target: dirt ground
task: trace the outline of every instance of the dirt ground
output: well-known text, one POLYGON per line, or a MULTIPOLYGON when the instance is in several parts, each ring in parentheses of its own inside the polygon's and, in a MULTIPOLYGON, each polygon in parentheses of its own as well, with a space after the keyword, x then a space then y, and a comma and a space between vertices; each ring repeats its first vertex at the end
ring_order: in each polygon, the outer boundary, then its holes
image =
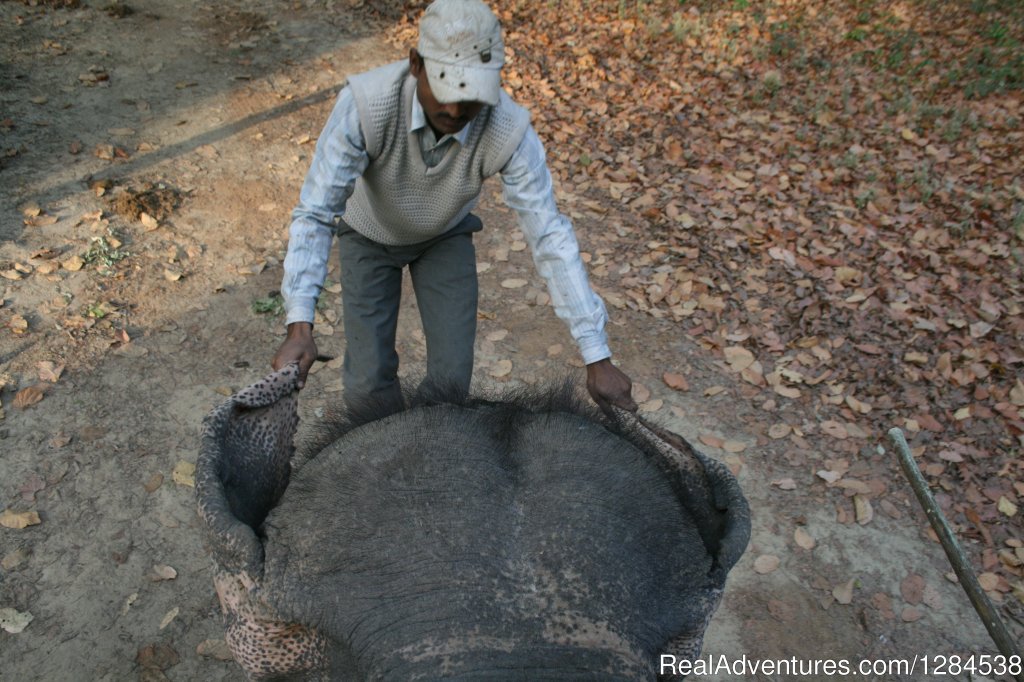
MULTIPOLYGON (((331 102, 346 76, 401 56, 357 2, 234 0, 210 5, 174 0, 135 0, 68 8, 0 2, 0 301, 0 504, 13 514, 36 511, 41 522, 22 529, 0 528, 0 610, 32 621, 0 630, 0 680, 239 680, 241 669, 223 658, 222 627, 184 463, 195 462, 201 418, 223 397, 263 375, 284 329, 272 296, 279 286, 289 216, 331 102)), ((811 438, 769 438, 764 417, 732 374, 671 323, 614 307, 610 335, 617 362, 634 378, 645 415, 694 441, 713 433, 723 446, 703 448, 737 470, 754 512, 754 534, 706 639, 705 654, 733 659, 884 659, 997 653, 960 588, 946 577, 951 569, 889 454, 867 441, 849 468, 871 483, 876 512, 868 523, 854 522, 848 498, 817 475, 831 457, 811 438), (685 375, 689 388, 674 391, 661 378, 666 371, 685 375)), ((568 370, 583 376, 568 332, 553 315, 515 223, 490 185, 480 211, 486 227, 477 242, 482 283, 477 382, 535 382, 568 370)), ((302 398, 303 431, 341 397, 338 361, 318 363, 302 398)), ((321 353, 339 359, 344 348, 336 270, 317 324, 321 353)), ((399 346, 405 372, 422 365, 425 351, 413 299, 405 297, 399 346)), ((615 232, 596 215, 573 214, 582 247, 589 255, 614 244, 615 232)), ((616 277, 594 256, 595 286, 614 294, 616 277)), ((798 679, 784 676, 722 674, 710 679, 798 679)), ((786 423, 814 422, 814 414, 789 410, 786 423)), ((912 679, 899 673, 857 676, 851 679, 912 679)))

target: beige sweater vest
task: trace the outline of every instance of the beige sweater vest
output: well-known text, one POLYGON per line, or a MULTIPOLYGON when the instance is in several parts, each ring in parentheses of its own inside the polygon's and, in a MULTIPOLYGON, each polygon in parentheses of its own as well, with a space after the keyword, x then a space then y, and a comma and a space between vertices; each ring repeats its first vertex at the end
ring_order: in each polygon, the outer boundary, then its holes
POLYGON ((416 80, 409 74, 409 65, 406 59, 349 78, 349 86, 354 96, 370 162, 346 205, 344 220, 350 227, 370 239, 388 245, 406 245, 425 241, 444 233, 465 218, 475 205, 485 179, 499 172, 507 163, 519 145, 529 127, 529 114, 502 91, 498 105, 484 108, 470 124, 464 146, 453 142, 437 167, 429 168, 424 164, 418 142, 409 131, 416 80))

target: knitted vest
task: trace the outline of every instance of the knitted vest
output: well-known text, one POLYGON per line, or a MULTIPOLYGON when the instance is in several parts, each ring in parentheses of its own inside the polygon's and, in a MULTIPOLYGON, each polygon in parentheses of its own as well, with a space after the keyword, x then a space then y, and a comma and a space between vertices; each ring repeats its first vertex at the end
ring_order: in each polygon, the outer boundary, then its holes
POLYGON ((428 168, 422 158, 418 142, 409 131, 416 81, 409 73, 409 65, 406 59, 349 78, 349 86, 354 97, 370 162, 347 203, 344 220, 350 227, 369 239, 388 245, 404 245, 422 242, 444 233, 462 221, 474 207, 484 180, 502 169, 518 147, 529 126, 529 113, 517 105, 502 91, 497 106, 483 108, 471 122, 464 146, 453 142, 438 166, 428 168))

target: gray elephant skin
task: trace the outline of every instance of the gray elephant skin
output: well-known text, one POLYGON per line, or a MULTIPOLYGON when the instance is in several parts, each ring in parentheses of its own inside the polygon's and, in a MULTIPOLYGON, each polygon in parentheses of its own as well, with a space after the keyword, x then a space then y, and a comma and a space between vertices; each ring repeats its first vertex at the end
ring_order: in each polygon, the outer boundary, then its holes
POLYGON ((296 369, 292 365, 235 394, 206 417, 196 472, 197 498, 208 548, 216 564, 215 585, 225 618, 227 643, 250 679, 343 680, 654 680, 662 653, 686 660, 699 657, 704 631, 721 598, 727 574, 746 548, 750 531, 749 508, 732 474, 720 463, 701 454, 676 435, 656 430, 626 412, 608 418, 586 405, 566 386, 489 399, 449 398, 438 393, 407 397, 403 411, 369 410, 339 420, 317 438, 302 466, 291 472, 297 421, 296 369))

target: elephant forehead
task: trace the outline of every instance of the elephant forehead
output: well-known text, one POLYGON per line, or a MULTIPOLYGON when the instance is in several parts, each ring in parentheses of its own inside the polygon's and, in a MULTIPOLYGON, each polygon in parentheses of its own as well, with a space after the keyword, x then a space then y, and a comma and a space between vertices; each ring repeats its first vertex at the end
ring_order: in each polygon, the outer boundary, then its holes
POLYGON ((513 423, 489 420, 486 410, 442 406, 409 411, 359 428, 333 443, 296 474, 282 501, 267 519, 265 595, 284 615, 322 628, 361 651, 372 643, 395 650, 421 637, 426 622, 432 635, 457 637, 466 631, 522 641, 552 642, 552 631, 571 633, 576 623, 598 623, 616 637, 646 641, 660 628, 676 628, 689 618, 686 591, 699 588, 711 562, 693 525, 663 476, 642 452, 593 423, 569 414, 525 414, 513 423))

